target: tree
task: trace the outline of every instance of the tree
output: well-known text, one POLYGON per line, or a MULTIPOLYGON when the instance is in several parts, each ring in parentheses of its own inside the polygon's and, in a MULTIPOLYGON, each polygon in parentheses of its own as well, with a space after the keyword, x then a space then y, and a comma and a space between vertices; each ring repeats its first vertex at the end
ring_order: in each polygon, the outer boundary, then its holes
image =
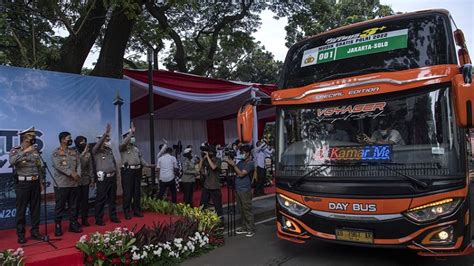
POLYGON ((306 36, 311 36, 331 29, 350 24, 385 16, 392 15, 393 11, 389 6, 380 4, 380 0, 316 0, 314 1, 305 1, 305 5, 298 6, 298 12, 286 13, 282 13, 289 15, 288 24, 285 28, 287 32, 286 41, 286 46, 288 47, 301 40, 306 36))
POLYGON ((208 75, 214 67, 216 56, 222 49, 220 42, 225 38, 248 38, 257 28, 260 24, 259 12, 268 6, 264 1, 255 1, 241 0, 237 4, 233 1, 220 1, 210 4, 206 1, 187 1, 181 0, 171 1, 167 1, 166 4, 159 5, 149 0, 145 5, 149 13, 156 19, 161 30, 172 42, 170 54, 165 63, 168 69, 191 73, 201 75, 208 75))
POLYGON ((138 16, 142 10, 142 0, 129 0, 127 1, 118 2, 113 9, 110 20, 108 22, 104 37, 101 46, 99 57, 97 63, 91 73, 91 75, 117 78, 121 78, 123 74, 123 60, 128 41, 130 39, 131 33, 138 16))

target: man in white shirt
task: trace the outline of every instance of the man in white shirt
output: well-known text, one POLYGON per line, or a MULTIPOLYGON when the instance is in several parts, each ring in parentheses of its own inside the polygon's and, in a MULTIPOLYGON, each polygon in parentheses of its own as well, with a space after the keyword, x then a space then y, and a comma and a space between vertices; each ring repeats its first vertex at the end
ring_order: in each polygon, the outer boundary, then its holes
POLYGON ((158 198, 162 200, 165 193, 167 187, 172 195, 172 202, 175 203, 177 202, 177 194, 175 180, 175 172, 178 168, 177 161, 175 157, 171 155, 173 151, 172 147, 167 147, 164 153, 158 160, 156 165, 159 175, 159 193, 158 198))
POLYGON ((265 158, 269 157, 273 154, 273 149, 269 146, 265 140, 261 140, 263 141, 258 141, 254 150, 256 158, 257 172, 257 178, 256 187, 254 191, 254 196, 259 196, 264 195, 264 188, 266 177, 265 162, 265 158))

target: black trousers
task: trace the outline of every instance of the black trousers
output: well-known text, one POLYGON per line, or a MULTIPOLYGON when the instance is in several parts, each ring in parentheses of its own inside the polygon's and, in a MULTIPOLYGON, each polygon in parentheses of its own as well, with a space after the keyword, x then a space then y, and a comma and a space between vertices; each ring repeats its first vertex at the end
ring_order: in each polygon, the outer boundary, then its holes
POLYGON ((177 196, 176 183, 174 179, 168 182, 164 182, 160 180, 159 194, 158 197, 159 199, 163 200, 163 197, 167 187, 169 190, 171 194, 173 203, 177 203, 177 196))
POLYGON ((182 182, 183 187, 184 201, 185 204, 189 204, 192 208, 193 206, 193 198, 195 182, 182 182))
POLYGON ((18 181, 15 188, 16 196, 16 228, 18 236, 24 236, 25 232, 25 220, 26 210, 29 204, 30 215, 31 219, 31 233, 39 232, 40 212, 40 201, 41 189, 39 180, 34 181, 18 181))
POLYGON ((256 185, 254 193, 256 195, 263 195, 264 193, 264 188, 266 176, 266 172, 265 168, 257 167, 257 178, 256 185))
POLYGON ((117 188, 116 179, 115 175, 111 177, 104 177, 104 181, 97 181, 97 192, 95 204, 95 216, 96 222, 103 222, 104 209, 106 202, 108 205, 110 218, 117 218, 116 207, 116 192, 117 188))
POLYGON ((65 217, 67 212, 70 223, 74 223, 77 222, 77 204, 78 192, 77 187, 54 187, 55 195, 55 222, 58 223, 62 221, 63 217, 65 217), (67 203, 67 209, 65 208, 67 203))
POLYGON ((223 210, 222 205, 221 190, 219 189, 209 189, 203 188, 201 198, 201 204, 205 210, 208 206, 210 198, 211 199, 214 205, 216 212, 219 217, 223 217, 223 210))
POLYGON ((123 208, 124 212, 129 212, 131 208, 136 213, 141 211, 140 202, 141 204, 141 184, 142 168, 136 169, 123 168, 121 171, 122 178, 123 200, 123 208))
POLYGON ((88 215, 89 205, 89 185, 83 185, 77 187, 78 192, 77 203, 77 211, 78 215, 80 215, 82 219, 87 219, 88 215))

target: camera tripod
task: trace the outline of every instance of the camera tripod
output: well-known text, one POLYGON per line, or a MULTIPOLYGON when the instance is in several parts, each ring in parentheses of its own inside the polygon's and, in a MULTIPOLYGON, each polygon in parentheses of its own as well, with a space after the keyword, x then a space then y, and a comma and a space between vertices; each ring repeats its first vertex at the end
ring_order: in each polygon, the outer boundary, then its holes
MULTIPOLYGON (((56 241, 63 240, 60 238, 49 238, 48 231, 48 225, 47 204, 47 194, 46 187, 47 187, 45 182, 43 188, 44 197, 43 198, 44 210, 43 208, 44 214, 44 226, 45 230, 44 235, 42 240, 37 240, 41 242, 32 243, 27 245, 23 245, 23 247, 29 246, 41 243, 47 243, 53 247, 54 249, 58 249, 58 247, 51 242, 56 241)), ((40 151, 38 151, 39 155, 42 165, 38 165, 39 170, 40 174, 40 183, 43 178, 46 181, 46 174, 49 174, 55 185, 58 186, 58 185, 54 177, 48 167, 42 156, 40 151)))
POLYGON ((234 236, 236 235, 235 231, 236 227, 236 208, 235 187, 235 174, 231 169, 227 169, 226 172, 226 176, 227 196, 228 200, 227 211, 227 232, 228 236, 234 236))

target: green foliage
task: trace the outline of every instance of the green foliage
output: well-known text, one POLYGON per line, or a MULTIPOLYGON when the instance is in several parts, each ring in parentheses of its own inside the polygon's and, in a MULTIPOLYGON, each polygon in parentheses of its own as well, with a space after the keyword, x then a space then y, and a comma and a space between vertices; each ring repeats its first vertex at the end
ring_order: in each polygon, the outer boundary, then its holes
POLYGON ((175 204, 170 202, 156 199, 152 198, 148 196, 142 196, 142 209, 164 214, 178 215, 195 220, 199 222, 198 227, 198 231, 203 232, 209 232, 218 227, 220 223, 220 220, 216 213, 212 211, 201 208, 203 207, 195 208, 191 207, 182 203, 175 204))
POLYGON ((306 36, 311 36, 332 29, 342 26, 354 23, 394 14, 392 10, 389 6, 380 4, 380 0, 317 0, 315 1, 305 1, 305 5, 300 7, 299 11, 291 14, 288 19, 288 24, 285 28, 287 32, 286 41, 286 45, 289 47, 306 36))

